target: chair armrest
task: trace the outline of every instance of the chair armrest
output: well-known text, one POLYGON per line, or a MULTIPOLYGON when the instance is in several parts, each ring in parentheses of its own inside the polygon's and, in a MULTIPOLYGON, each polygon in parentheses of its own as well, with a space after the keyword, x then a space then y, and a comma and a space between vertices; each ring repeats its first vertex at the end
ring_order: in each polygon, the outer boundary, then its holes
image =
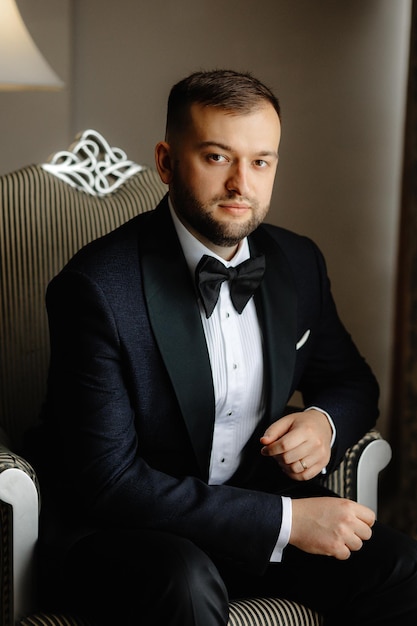
POLYGON ((356 444, 347 450, 344 459, 337 469, 324 479, 324 484, 343 497, 355 500, 372 509, 377 515, 378 503, 378 485, 379 473, 387 466, 391 459, 392 453, 389 443, 375 430, 371 430, 356 444))
POLYGON ((4 626, 13 626, 15 618, 28 613, 34 607, 34 555, 38 534, 39 506, 39 487, 35 472, 29 463, 23 458, 15 454, 5 446, 0 444, 0 499, 1 521, 0 579, 1 583, 0 597, 1 611, 0 617, 4 626))

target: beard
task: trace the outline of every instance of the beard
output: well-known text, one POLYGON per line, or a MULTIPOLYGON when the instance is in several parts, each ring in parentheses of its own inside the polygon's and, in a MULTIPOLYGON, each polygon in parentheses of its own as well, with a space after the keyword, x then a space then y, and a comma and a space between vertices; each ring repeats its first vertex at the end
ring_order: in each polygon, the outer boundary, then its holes
POLYGON ((233 193, 222 196, 213 197, 210 202, 205 203, 200 201, 180 178, 179 174, 174 171, 170 187, 170 191, 174 207, 178 217, 206 239, 218 246, 229 247, 235 246, 257 228, 262 222, 268 212, 269 206, 261 208, 258 202, 253 199, 243 198, 233 193), (214 208, 219 203, 233 200, 245 201, 251 208, 251 216, 244 223, 217 220, 214 216, 214 208))

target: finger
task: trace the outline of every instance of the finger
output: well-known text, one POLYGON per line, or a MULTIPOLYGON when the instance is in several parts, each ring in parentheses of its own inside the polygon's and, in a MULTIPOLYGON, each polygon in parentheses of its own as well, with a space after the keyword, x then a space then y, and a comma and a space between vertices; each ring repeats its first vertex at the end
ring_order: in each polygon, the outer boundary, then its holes
POLYGON ((299 473, 320 465, 319 472, 326 464, 326 460, 320 452, 312 447, 308 442, 304 442, 304 443, 289 451, 281 454, 279 458, 290 467, 294 473, 299 473))
POLYGON ((289 477, 298 479, 305 470, 304 471, 302 467, 301 468, 299 463, 289 465, 285 464, 282 459, 279 459, 279 457, 275 457, 282 471, 289 476, 289 477))
POLYGON ((286 415, 269 426, 260 440, 262 444, 267 445, 281 438, 285 434, 287 433, 292 424, 292 420, 286 415))
POLYGON ((300 466, 300 463, 297 463, 292 466, 290 471, 285 473, 295 480, 302 481, 306 481, 310 480, 316 476, 321 472, 321 466, 315 465, 309 466, 305 469, 300 466))
POLYGON ((355 530, 356 534, 360 539, 365 541, 370 539, 372 535, 372 529, 368 524, 364 523, 363 523, 356 529, 355 530))
POLYGON ((329 556, 333 556, 337 559, 340 560, 346 560, 351 556, 351 552, 348 546, 344 545, 339 548, 334 554, 329 554, 329 556))
POLYGON ((296 475, 304 473, 310 469, 310 467, 308 463, 307 457, 299 458, 299 459, 293 463, 287 464, 280 462, 279 461, 280 466, 281 464, 285 466, 287 470, 293 474, 297 474, 296 475))
POLYGON ((300 466, 306 466, 305 469, 314 465, 320 461, 321 457, 318 451, 307 441, 304 441, 296 445, 291 449, 282 453, 282 457, 287 464, 296 466, 295 471, 300 471, 300 466))
POLYGON ((271 456, 282 455, 282 456, 287 464, 295 463, 303 455, 308 454, 311 450, 311 446, 305 437, 305 434, 299 430, 293 430, 288 432, 278 439, 273 441, 262 448, 263 454, 271 456))
POLYGON ((348 542, 346 546, 351 552, 354 551, 359 551, 362 547, 363 546, 363 542, 360 537, 356 535, 352 535, 348 542))
POLYGON ((374 525, 376 518, 375 512, 367 506, 359 504, 360 503, 355 503, 356 507, 355 513, 358 519, 360 520, 369 527, 371 527, 374 525))
POLYGON ((301 467, 297 468, 298 463, 293 466, 287 466, 278 462, 280 466, 282 471, 291 479, 299 482, 306 481, 310 480, 316 476, 321 470, 316 469, 317 466, 314 466, 305 470, 301 471, 301 467))

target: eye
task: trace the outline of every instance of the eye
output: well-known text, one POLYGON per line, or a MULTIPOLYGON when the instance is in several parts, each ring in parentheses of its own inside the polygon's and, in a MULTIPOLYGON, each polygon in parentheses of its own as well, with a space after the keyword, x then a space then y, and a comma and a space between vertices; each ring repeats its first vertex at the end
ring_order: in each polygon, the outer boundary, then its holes
POLYGON ((259 168, 264 168, 268 166, 268 162, 262 159, 258 159, 254 161, 255 166, 259 168))
POLYGON ((227 158, 223 155, 215 153, 211 153, 213 154, 208 154, 207 157, 208 160, 216 163, 220 163, 227 162, 227 158))

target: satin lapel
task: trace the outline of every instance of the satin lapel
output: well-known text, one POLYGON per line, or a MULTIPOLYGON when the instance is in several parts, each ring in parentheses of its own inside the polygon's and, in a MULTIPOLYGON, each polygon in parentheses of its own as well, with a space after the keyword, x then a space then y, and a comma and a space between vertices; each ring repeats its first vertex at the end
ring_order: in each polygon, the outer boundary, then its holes
POLYGON ((158 346, 175 390, 177 397, 203 477, 207 480, 208 474, 214 423, 214 396, 210 363, 193 284, 168 209, 167 202, 163 200, 160 206, 148 216, 147 226, 139 235, 139 244, 146 301, 152 326, 158 346))
POLYGON ((261 227, 250 238, 250 247, 253 252, 264 252, 266 259, 266 268, 264 277, 256 300, 262 324, 266 357, 265 364, 268 383, 268 418, 270 422, 280 418, 288 400, 293 376, 296 354, 297 295, 291 269, 277 242, 261 227))

